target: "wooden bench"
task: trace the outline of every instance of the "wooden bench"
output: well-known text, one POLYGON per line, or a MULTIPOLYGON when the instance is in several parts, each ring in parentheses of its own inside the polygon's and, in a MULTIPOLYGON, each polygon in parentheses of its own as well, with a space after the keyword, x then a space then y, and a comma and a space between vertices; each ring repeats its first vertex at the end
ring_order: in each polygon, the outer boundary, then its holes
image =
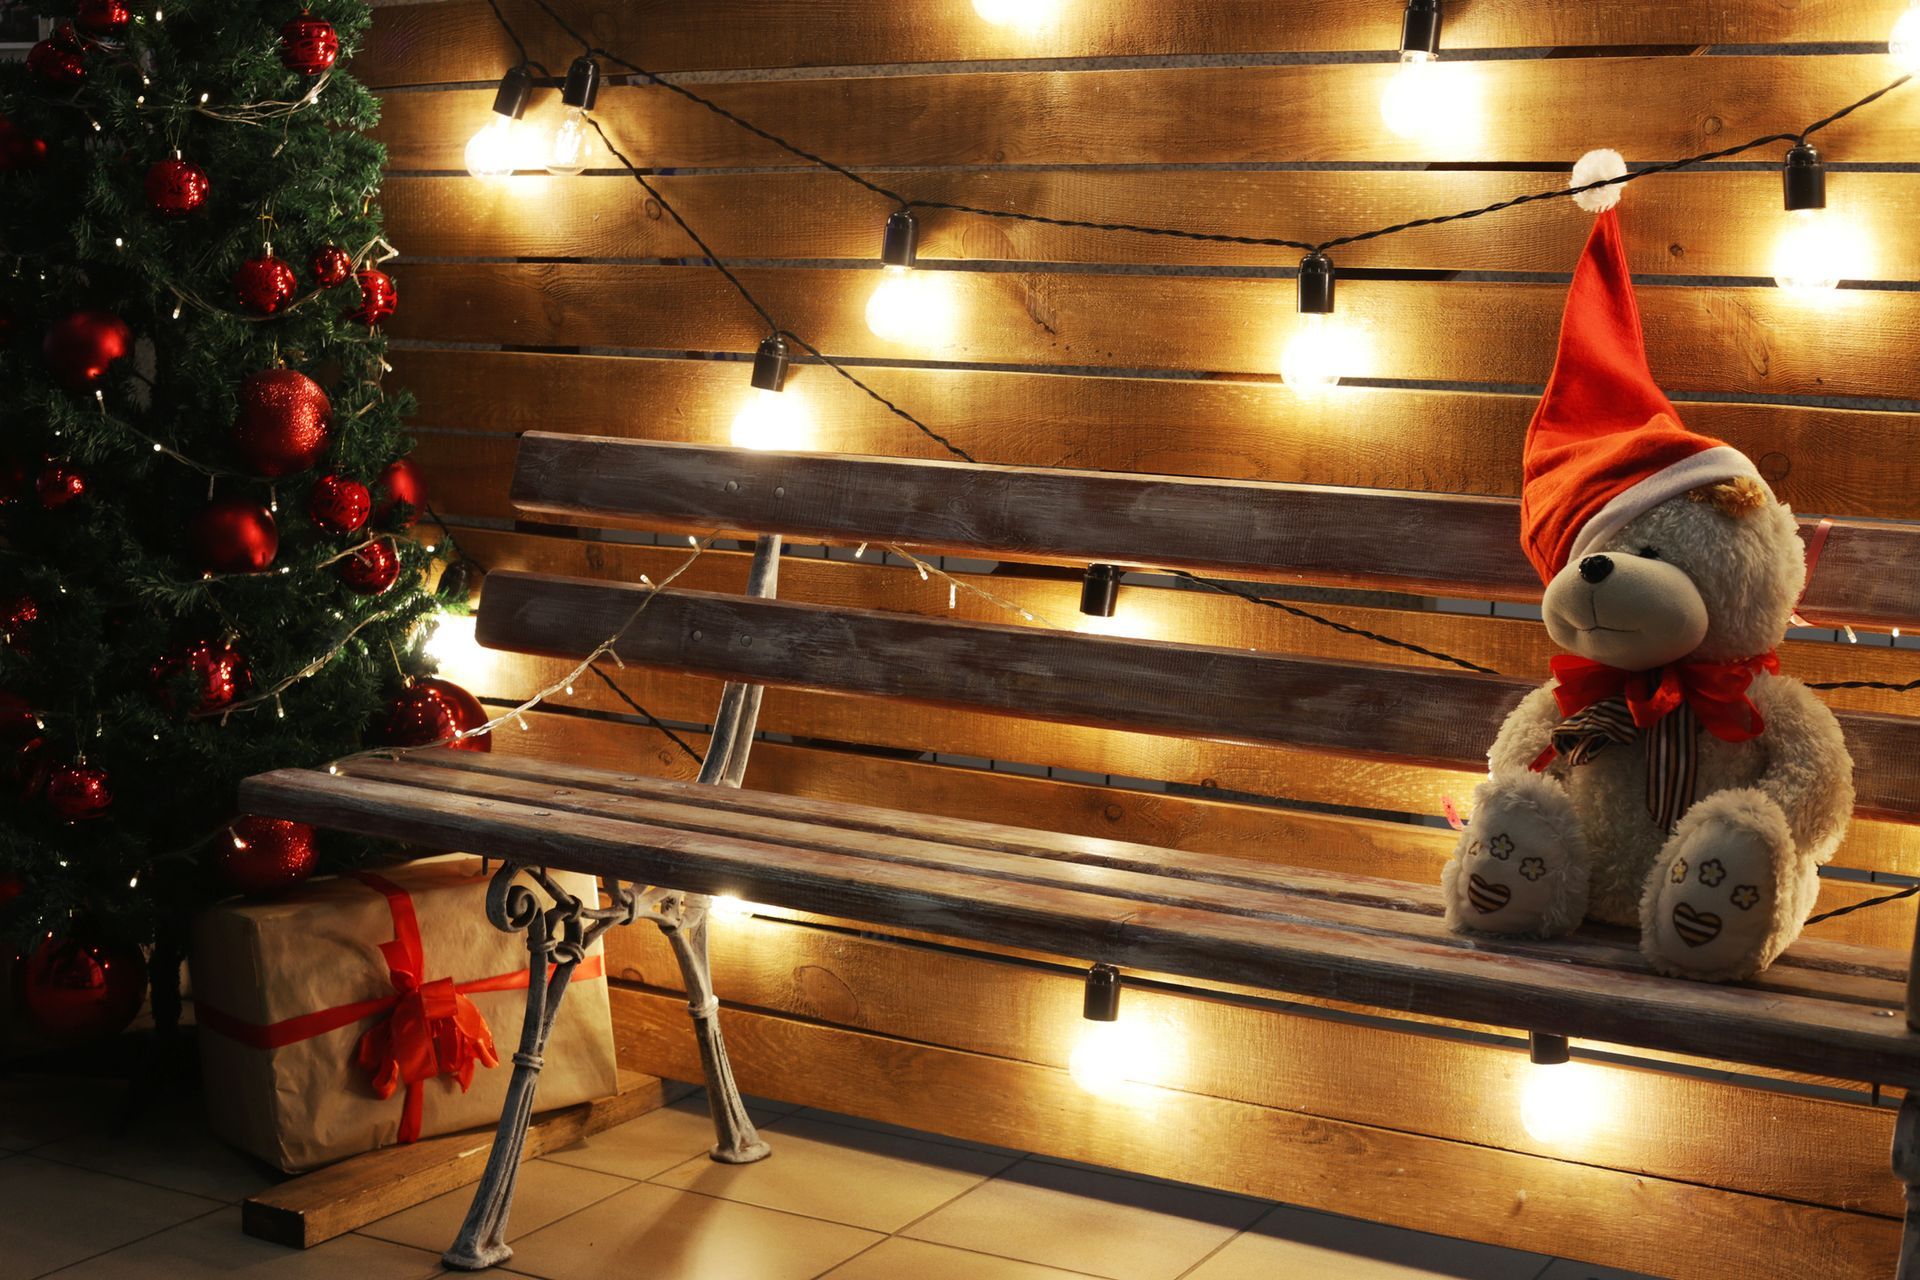
MULTIPOLYGON (((513 498, 528 518, 758 537, 746 594, 732 595, 497 571, 485 583, 476 635, 488 647, 580 659, 647 607, 614 647, 624 662, 720 677, 728 682, 698 783, 523 758, 434 751, 254 777, 241 790, 245 809, 435 848, 475 850, 508 860, 489 912, 501 927, 527 929, 536 963, 560 962, 546 991, 535 984, 499 1142, 449 1265, 480 1268, 506 1258, 505 1214, 551 1010, 584 943, 609 926, 646 916, 666 931, 682 967, 718 1128, 715 1158, 744 1162, 765 1155, 728 1071, 705 953, 706 908, 715 895, 1178 977, 1642 1048, 1906 1089, 1920 1084, 1920 1017, 1907 953, 1804 939, 1754 983, 1715 987, 1653 975, 1628 932, 1596 929, 1546 943, 1455 936, 1441 922, 1437 887, 914 813, 740 790, 764 685, 841 692, 1069 724, 1472 772, 1530 679, 1076 634, 1047 627, 945 620, 776 600, 781 535, 1035 561, 1187 570, 1242 581, 1313 582, 1508 600, 1537 597, 1537 583, 1519 552, 1513 501, 1057 470, 777 453, 530 433, 522 441, 513 498), (538 901, 506 887, 516 867, 571 869, 604 876, 611 905, 538 901)), ((1920 613, 1920 527, 1835 524, 1803 612, 1823 622, 1914 626, 1920 613)), ((1920 720, 1845 711, 1862 817, 1904 825, 1920 819, 1920 720)), ((1895 1127, 1894 1164, 1920 1204, 1920 1103, 1908 1096, 1895 1127)), ((1909 1208, 1899 1276, 1920 1280, 1920 1212, 1909 1208)))

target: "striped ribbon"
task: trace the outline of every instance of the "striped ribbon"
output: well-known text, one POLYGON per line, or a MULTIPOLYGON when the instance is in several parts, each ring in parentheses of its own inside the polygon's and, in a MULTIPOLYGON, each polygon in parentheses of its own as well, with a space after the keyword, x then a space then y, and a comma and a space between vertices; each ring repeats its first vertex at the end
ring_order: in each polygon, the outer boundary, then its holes
MULTIPOLYGON (((1698 735, 1701 724, 1690 706, 1684 703, 1648 727, 1646 797, 1649 813, 1659 828, 1670 832, 1695 799, 1698 777, 1698 735)), ((1624 694, 1599 701, 1561 721, 1552 731, 1553 752, 1574 768, 1587 763, 1609 746, 1630 744, 1642 730, 1636 726, 1624 694)))

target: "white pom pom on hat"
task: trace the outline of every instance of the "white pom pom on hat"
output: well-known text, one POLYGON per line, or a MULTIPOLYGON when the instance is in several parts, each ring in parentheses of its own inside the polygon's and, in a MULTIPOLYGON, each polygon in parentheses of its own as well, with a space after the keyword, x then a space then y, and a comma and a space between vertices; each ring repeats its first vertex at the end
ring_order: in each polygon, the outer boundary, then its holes
MULTIPOLYGON (((1628 172, 1624 158, 1615 150, 1602 148, 1590 151, 1581 157, 1573 167, 1569 185, 1573 188, 1583 187, 1595 182, 1620 177, 1628 172)), ((1623 187, 1619 183, 1609 186, 1575 194, 1571 199, 1582 209, 1592 213, 1601 213, 1616 206, 1622 197, 1623 187)))

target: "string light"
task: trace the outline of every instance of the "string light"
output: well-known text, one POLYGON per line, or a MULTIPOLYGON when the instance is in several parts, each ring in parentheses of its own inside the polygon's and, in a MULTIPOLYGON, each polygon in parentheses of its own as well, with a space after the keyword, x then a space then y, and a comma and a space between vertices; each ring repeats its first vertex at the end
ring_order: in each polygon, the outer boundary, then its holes
POLYGON ((1030 31, 1040 29, 1054 22, 1060 15, 1063 0, 973 0, 973 6, 978 16, 991 25, 1017 28, 1030 31))
POLYGON ((1920 72, 1920 0, 1916 0, 1902 14, 1893 27, 1889 44, 1889 52, 1908 73, 1920 72))
POLYGON ((517 157, 518 123, 524 114, 531 94, 532 76, 524 65, 509 70, 502 76, 488 121, 467 143, 464 154, 466 169, 475 178, 492 178, 507 175, 514 170, 517 157))
POLYGON ((1817 292, 1835 289, 1843 275, 1839 229, 1827 212, 1826 171, 1818 150, 1803 141, 1788 151, 1782 169, 1784 203, 1790 224, 1777 245, 1774 274, 1779 287, 1800 292, 1817 292))
POLYGON ((1461 75, 1450 75, 1437 67, 1441 27, 1440 0, 1409 0, 1404 18, 1400 47, 1400 66, 1390 78, 1381 100, 1381 115, 1390 132, 1402 138, 1445 138, 1457 134, 1465 124, 1467 80, 1461 75))
POLYGON ((551 134, 546 150, 546 170, 557 176, 575 176, 584 170, 588 128, 585 116, 596 104, 601 72, 592 57, 583 55, 571 63, 562 92, 563 115, 551 134))
POLYGON ((1110 618, 1114 616, 1122 571, 1113 564, 1096 563, 1089 565, 1084 575, 1079 607, 1080 613, 1091 617, 1110 618))
POLYGON ((870 298, 865 314, 869 330, 881 340, 925 346, 941 346, 950 336, 950 308, 945 303, 937 276, 915 269, 917 256, 917 223, 911 211, 902 208, 891 215, 885 225, 882 242, 882 281, 870 298))
POLYGON ((776 334, 764 339, 756 352, 750 381, 753 390, 731 423, 731 442, 736 447, 765 450, 787 450, 804 448, 810 432, 810 424, 803 399, 785 388, 790 359, 785 339, 776 334))
POLYGON ((1300 317, 1281 354, 1280 367, 1283 382, 1297 394, 1309 394, 1330 388, 1352 372, 1354 342, 1351 333, 1334 317, 1336 274, 1332 261, 1324 253, 1314 252, 1301 261, 1298 285, 1298 310, 1300 317))

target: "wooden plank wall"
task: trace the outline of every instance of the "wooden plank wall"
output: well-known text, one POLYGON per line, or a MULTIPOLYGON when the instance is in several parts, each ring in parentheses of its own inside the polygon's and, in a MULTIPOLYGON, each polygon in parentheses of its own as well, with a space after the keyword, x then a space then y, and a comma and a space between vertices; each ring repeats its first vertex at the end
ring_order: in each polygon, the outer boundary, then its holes
MULTIPOLYGON (((1235 992, 1151 984, 1130 989, 1125 1008, 1166 1053, 1119 1097, 1088 1093, 1065 1070, 1078 1036, 1076 958, 994 953, 789 917, 721 920, 714 948, 736 1066, 751 1091, 1383 1220, 1675 1276, 1890 1275, 1899 1199, 1885 1164, 1891 1117, 1849 1082, 1727 1076, 1699 1063, 1592 1055, 1570 1068, 1579 1130, 1530 1132, 1521 1102, 1540 1079, 1509 1032, 1367 1018, 1235 992)), ((845 163, 876 167, 912 197, 1309 240, 1551 187, 1590 146, 1648 163, 1805 123, 1892 78, 1881 44, 1905 0, 1543 5, 1464 0, 1447 5, 1444 73, 1475 92, 1482 120, 1438 147, 1387 133, 1377 108, 1403 6, 1394 2, 1070 0, 1044 31, 996 29, 963 0, 559 0, 593 39, 845 163)), ((1277 354, 1292 325, 1294 253, 922 212, 921 253, 960 315, 950 340, 922 351, 874 339, 863 317, 887 203, 658 88, 608 84, 596 113, 624 149, 668 173, 652 180, 782 320, 987 461, 1498 495, 1518 492, 1521 431, 1550 365, 1565 280, 1589 222, 1563 201, 1342 249, 1341 317, 1366 326, 1368 384, 1306 399, 1277 384, 1277 354)), ((437 507, 482 565, 657 581, 685 552, 514 522, 507 496, 516 433, 529 429, 724 443, 762 326, 632 179, 611 171, 480 184, 461 173, 461 153, 513 53, 480 0, 383 7, 356 71, 384 93, 389 234, 402 251, 395 379, 419 395, 418 448, 437 507)), ((1869 246, 1864 285, 1811 301, 1769 287, 1782 216, 1774 147, 1752 165, 1666 175, 1630 187, 1624 217, 1654 364, 1695 425, 1740 445, 1800 512, 1897 521, 1920 518, 1919 336, 1920 193, 1920 89, 1822 134, 1834 212, 1869 246)), ((770 692, 748 785, 1414 879, 1435 877, 1451 838, 1427 819, 1470 775, 1108 733, 824 695, 770 692)), ((1079 619, 1076 581, 1004 564, 965 578, 1046 619, 1127 634, 1369 660, 1426 661, 1207 593, 1129 585, 1111 623, 1079 619)), ((1336 596, 1324 612, 1513 673, 1541 672, 1550 646, 1537 624, 1492 606, 1336 596)), ((692 762, 595 680, 497 747, 687 777, 692 762)), ((625 1065, 697 1076, 673 968, 656 940, 636 933, 612 948, 625 1065)), ((788 559, 783 595, 910 612, 945 613, 945 584, 844 549, 788 559)), ((821 450, 939 458, 940 449, 818 366, 794 371, 821 450)), ((1920 663, 1885 637, 1807 632, 1785 656, 1805 678, 1906 680, 1920 663)), ((1866 873, 1920 875, 1920 842, 1889 824, 1859 823, 1822 907, 1873 897, 1866 873)), ((562 670, 544 659, 465 653, 449 672, 495 702, 518 700, 562 670)), ((622 688, 667 721, 705 724, 718 690, 705 681, 629 669, 622 688)), ((1823 924, 1821 937, 1901 948, 1915 925, 1908 902, 1823 924)), ((501 0, 537 60, 560 67, 578 51, 529 0, 501 0)), ((741 586, 745 555, 719 550, 683 580, 706 590, 741 586)), ((1914 698, 1859 689, 1831 694, 1834 705, 1909 715, 1914 698)), ((962 592, 958 615, 1007 622, 1004 611, 962 592)), ((559 104, 543 89, 529 119, 550 122, 559 104)))

